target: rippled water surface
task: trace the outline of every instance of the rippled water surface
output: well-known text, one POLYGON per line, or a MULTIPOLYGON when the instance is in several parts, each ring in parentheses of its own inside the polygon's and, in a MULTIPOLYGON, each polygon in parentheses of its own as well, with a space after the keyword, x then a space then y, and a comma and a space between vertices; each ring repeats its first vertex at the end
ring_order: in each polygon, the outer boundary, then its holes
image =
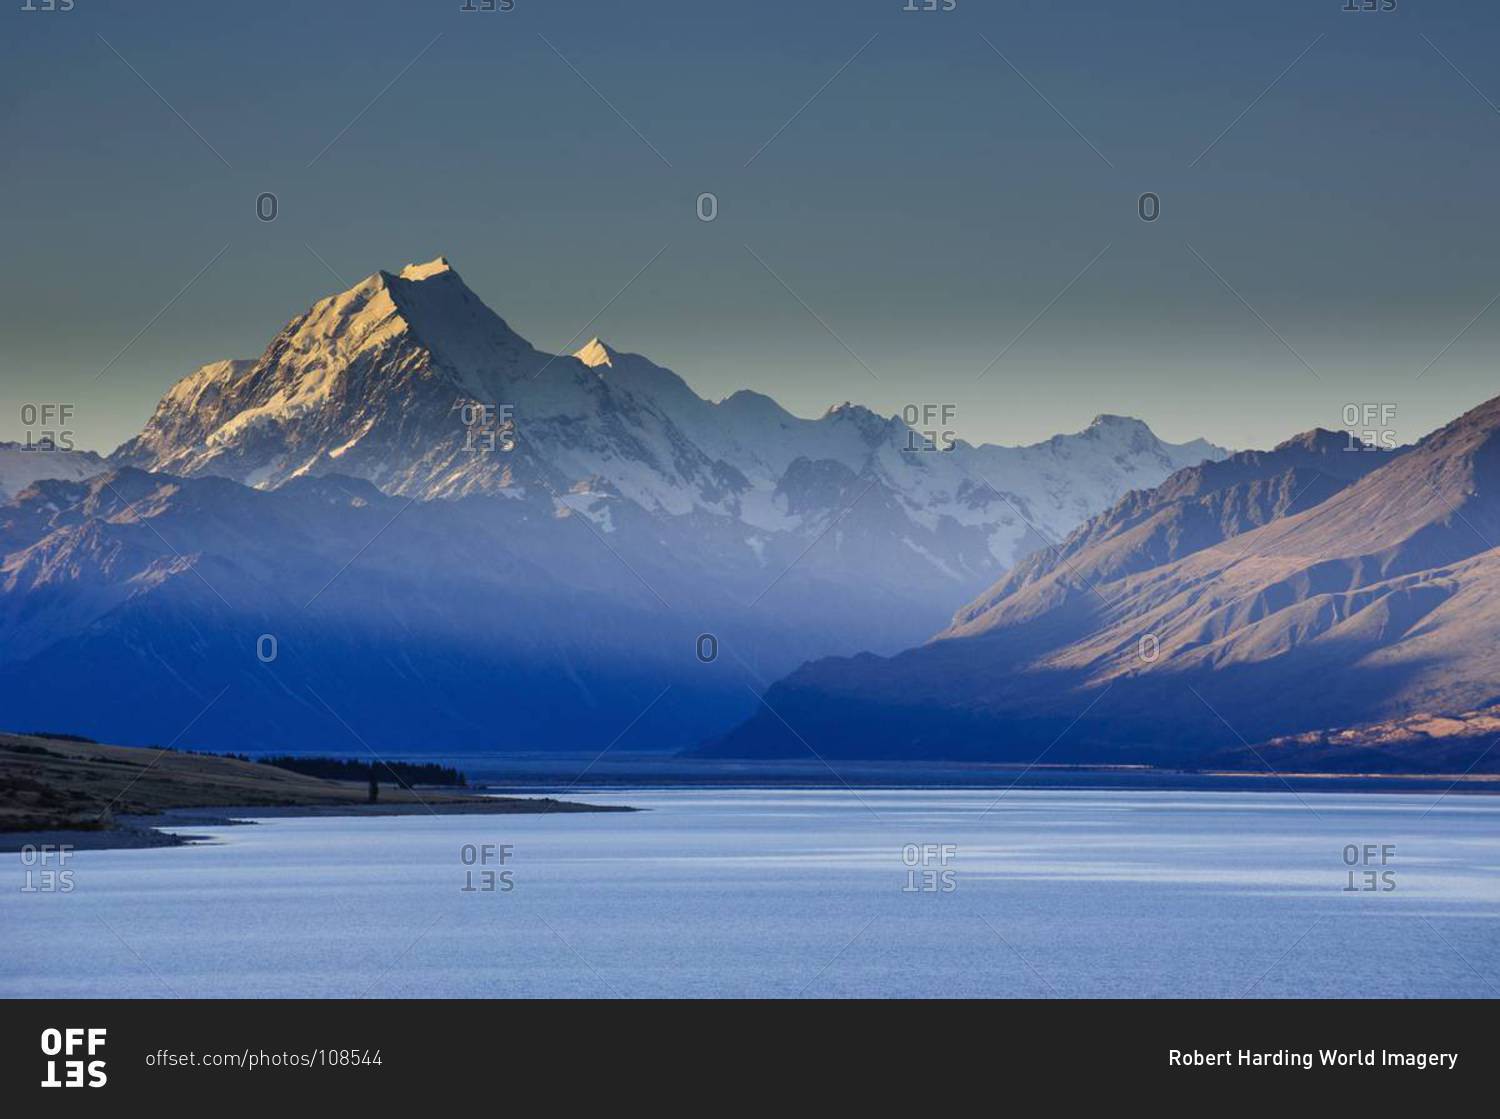
POLYGON ((571 797, 650 809, 642 813, 271 819, 249 826, 194 828, 213 842, 195 847, 74 853, 71 893, 26 892, 21 855, 5 855, 9 884, 0 899, 7 949, 0 961, 0 994, 8 996, 627 996, 1418 996, 1497 996, 1500 976, 1500 799, 1474 796, 1100 791, 784 790, 614 790, 571 797))

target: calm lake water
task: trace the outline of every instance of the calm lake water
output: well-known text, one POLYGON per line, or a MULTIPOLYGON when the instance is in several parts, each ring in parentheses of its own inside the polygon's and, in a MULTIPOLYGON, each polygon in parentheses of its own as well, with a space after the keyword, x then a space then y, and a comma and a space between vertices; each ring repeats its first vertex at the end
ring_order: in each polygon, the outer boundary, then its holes
POLYGON ((1473 796, 1014 790, 997 801, 997 790, 614 790, 571 797, 651 809, 637 814, 270 819, 253 826, 194 828, 214 842, 190 848, 75 852, 71 893, 25 893, 21 855, 6 855, 0 996, 247 997, 587 996, 1496 997, 1500 986, 1500 799, 1473 796))

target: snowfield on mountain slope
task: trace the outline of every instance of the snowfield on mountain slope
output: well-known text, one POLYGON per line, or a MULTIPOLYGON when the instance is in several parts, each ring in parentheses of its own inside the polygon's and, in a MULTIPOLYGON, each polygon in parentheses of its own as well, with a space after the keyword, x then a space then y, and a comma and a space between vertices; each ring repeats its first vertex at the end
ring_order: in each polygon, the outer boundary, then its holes
POLYGON ((53 477, 76 482, 105 471, 106 463, 94 452, 52 449, 15 442, 0 442, 0 503, 9 501, 36 481, 53 477))

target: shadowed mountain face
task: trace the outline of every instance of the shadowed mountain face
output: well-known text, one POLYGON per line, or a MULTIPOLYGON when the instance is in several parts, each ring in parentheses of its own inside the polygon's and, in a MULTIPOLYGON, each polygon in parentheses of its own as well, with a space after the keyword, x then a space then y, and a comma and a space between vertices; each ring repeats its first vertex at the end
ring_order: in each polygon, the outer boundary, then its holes
POLYGON ((1085 431, 1023 448, 966 445, 930 453, 920 432, 849 403, 809 421, 750 391, 707 402, 672 371, 594 340, 575 355, 541 354, 494 314, 442 259, 370 278, 317 304, 283 328, 259 359, 213 362, 173 385, 142 432, 108 460, 60 459, 50 481, 35 459, 11 463, 18 484, 0 514, 0 705, 14 727, 62 729, 120 742, 362 749, 603 748, 628 730, 628 746, 687 746, 744 718, 767 681, 816 656, 867 649, 894 651, 923 638, 1018 556, 1107 507, 1126 491, 1223 452, 1207 444, 1165 445, 1140 421, 1102 415, 1085 431))
MULTIPOLYGON (((651 722, 639 745, 690 742, 753 701, 741 682, 809 657, 868 603, 833 585, 809 592, 799 571, 785 576, 809 602, 796 627, 747 605, 766 585, 760 570, 729 570, 714 584, 692 572, 683 535, 623 531, 605 548, 582 516, 549 500, 482 497, 423 502, 386 495, 363 480, 334 475, 297 479, 266 493, 213 477, 184 479, 123 468, 80 483, 41 481, 0 512, 0 631, 0 705, 15 724, 115 735, 135 743, 164 743, 181 734, 196 744, 363 749, 602 748, 650 706, 651 722), (732 670, 700 661, 698 635, 713 631, 732 670)), ((891 613, 873 613, 859 641, 890 641, 891 613)))
POLYGON ((1500 655, 1493 638, 1500 612, 1500 439, 1500 399, 1475 409, 1412 448, 1398 452, 1351 451, 1346 437, 1315 431, 1265 453, 1248 453, 1180 472, 1152 492, 1132 494, 1076 531, 1059 548, 1040 551, 964 609, 928 644, 891 658, 827 659, 801 668, 766 696, 782 719, 759 716, 707 748, 722 755, 790 754, 807 748, 787 734, 782 718, 820 752, 870 756, 936 756, 1048 761, 1109 760, 1191 762, 1275 736, 1433 711, 1471 711, 1494 703, 1500 690, 1500 655))

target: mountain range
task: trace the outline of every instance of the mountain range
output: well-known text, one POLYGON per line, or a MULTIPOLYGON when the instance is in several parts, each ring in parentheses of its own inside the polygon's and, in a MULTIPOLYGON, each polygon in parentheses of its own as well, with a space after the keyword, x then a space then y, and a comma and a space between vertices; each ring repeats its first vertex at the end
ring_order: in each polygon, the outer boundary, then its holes
POLYGON ((808 420, 749 390, 710 402, 669 369, 595 339, 573 354, 545 354, 520 337, 441 259, 375 275, 292 318, 259 358, 216 360, 169 388, 140 434, 106 457, 0 447, 0 703, 17 729, 63 729, 134 744, 182 740, 222 748, 346 747, 464 750, 602 747, 628 732, 632 743, 678 748, 724 732, 753 710, 763 688, 801 663, 834 654, 895 653, 924 639, 1010 567, 1135 492, 1227 453, 1205 442, 1164 444, 1138 419, 1100 415, 1083 431, 1022 448, 933 439, 902 421, 845 401, 808 420))
POLYGON ((1100 415, 1085 432, 1022 448, 956 443, 949 452, 921 453, 922 438, 903 422, 846 401, 815 420, 797 418, 764 395, 744 390, 716 403, 701 398, 676 373, 595 339, 571 356, 545 355, 523 339, 471 292, 444 258, 393 273, 379 272, 347 292, 324 299, 284 328, 260 359, 217 361, 183 378, 164 397, 142 433, 111 456, 111 463, 184 476, 212 474, 264 489, 301 476, 337 473, 368 479, 386 493, 425 500, 498 493, 523 499, 538 492, 568 504, 604 531, 614 532, 613 511, 629 504, 651 518, 698 517, 709 535, 732 525, 731 561, 775 568, 766 551, 806 542, 858 499, 866 522, 893 546, 856 557, 884 577, 952 587, 982 578, 1065 532, 1133 487, 1155 484, 1177 468, 1225 453, 1202 440, 1176 446, 1160 442, 1141 421, 1100 415))
POLYGON ((1500 605, 1500 403, 1497 397, 1408 448, 1380 451, 1333 432, 1312 431, 1267 452, 1247 452, 1182 470, 1151 491, 1132 493, 1079 527, 1057 547, 1040 549, 963 608, 930 641, 897 655, 826 658, 806 665, 766 693, 766 709, 706 747, 706 753, 734 756, 797 755, 811 747, 828 756, 959 758, 1011 761, 1266 765, 1265 742, 1280 767, 1349 768, 1351 757, 1372 768, 1496 769, 1485 711, 1500 701, 1500 654, 1494 641, 1500 605), (1443 752, 1422 749, 1444 726, 1455 727, 1443 752))

